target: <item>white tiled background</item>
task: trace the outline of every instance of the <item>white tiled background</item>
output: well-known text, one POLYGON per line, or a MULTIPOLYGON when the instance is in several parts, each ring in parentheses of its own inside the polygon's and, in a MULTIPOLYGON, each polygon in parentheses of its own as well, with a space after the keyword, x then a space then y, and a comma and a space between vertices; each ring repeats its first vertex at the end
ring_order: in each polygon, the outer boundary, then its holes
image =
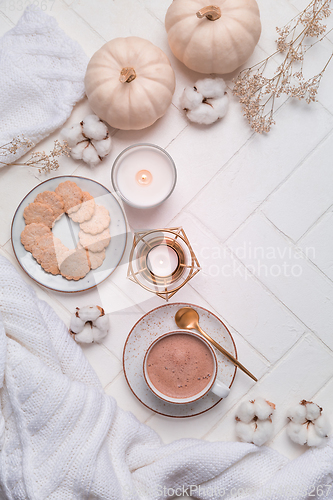
MULTIPOLYGON (((185 85, 194 83, 199 75, 188 70, 174 58, 168 46, 163 17, 171 0, 39 0, 39 6, 56 19, 65 32, 80 43, 89 56, 113 37, 136 35, 150 40, 166 52, 176 73, 177 86, 173 102, 165 116, 149 129, 133 132, 112 130, 113 149, 108 159, 95 170, 66 158, 61 159, 61 167, 54 175, 73 173, 93 178, 111 188, 110 169, 117 154, 128 145, 141 141, 155 143, 167 149, 176 162, 179 176, 176 190, 167 202, 153 211, 136 211, 125 207, 131 230, 174 225, 183 226, 191 240, 203 270, 172 300, 191 302, 208 308, 220 316, 234 335, 240 359, 259 379, 257 385, 239 371, 229 397, 207 413, 190 419, 173 419, 154 414, 137 401, 127 386, 123 375, 121 361, 123 344, 131 328, 144 312, 163 304, 162 300, 151 295, 126 279, 126 255, 116 272, 95 290, 70 296, 42 289, 23 276, 67 323, 76 306, 100 303, 110 315, 111 331, 103 344, 84 346, 84 352, 97 372, 107 393, 114 396, 120 406, 131 411, 158 432, 166 443, 181 437, 196 437, 211 440, 234 440, 234 414, 240 401, 260 395, 276 403, 275 437, 268 445, 293 459, 305 449, 291 443, 286 436, 286 408, 304 398, 316 401, 333 416, 333 197, 333 104, 332 91, 333 61, 324 77, 317 102, 309 106, 304 103, 285 101, 276 109, 276 125, 267 136, 258 136, 252 132, 242 116, 238 102, 232 96, 229 112, 223 120, 209 127, 192 125, 187 121, 179 105, 179 97, 185 85)), ((10 239, 10 224, 15 209, 25 194, 47 176, 23 167, 7 167, 0 170, 0 252, 11 260, 22 274, 13 256, 10 239)), ((257 62, 275 49, 276 25, 282 26, 307 4, 307 0, 259 0, 263 29, 261 39, 249 63, 257 62)), ((13 27, 21 15, 24 2, 17 0, 0 0, 0 36, 13 27)), ((311 69, 319 57, 325 59, 333 48, 333 36, 316 46, 311 69)), ((86 100, 77 105, 68 123, 78 122, 90 111, 86 100)), ((58 131, 39 145, 38 149, 50 150, 58 131)))

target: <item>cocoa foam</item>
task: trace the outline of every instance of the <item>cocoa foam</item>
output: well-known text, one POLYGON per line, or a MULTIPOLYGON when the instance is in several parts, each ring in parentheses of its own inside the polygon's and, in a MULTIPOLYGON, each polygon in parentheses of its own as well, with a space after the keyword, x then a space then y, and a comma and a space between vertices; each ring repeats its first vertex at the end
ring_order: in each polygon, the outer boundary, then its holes
POLYGON ((183 333, 178 333, 166 336, 160 339, 151 349, 147 357, 147 361, 146 368, 148 376, 153 386, 163 394, 169 397, 178 399, 188 398, 200 393, 210 383, 211 379, 214 375, 215 363, 211 352, 204 342, 194 335, 183 333))

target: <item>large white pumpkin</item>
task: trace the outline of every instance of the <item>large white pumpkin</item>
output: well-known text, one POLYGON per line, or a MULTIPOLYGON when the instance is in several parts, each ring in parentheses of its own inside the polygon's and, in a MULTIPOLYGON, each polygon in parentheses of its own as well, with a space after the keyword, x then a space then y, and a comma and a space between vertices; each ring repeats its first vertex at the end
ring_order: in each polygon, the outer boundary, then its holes
POLYGON ((86 93, 92 110, 102 119, 113 127, 126 130, 137 129, 142 129, 151 125, 159 118, 163 116, 171 102, 175 87, 175 77, 174 72, 167 57, 163 51, 148 41, 138 37, 115 38, 103 46, 92 56, 88 65, 85 80, 86 93))
POLYGON ((173 0, 166 14, 165 23, 170 47, 175 56, 189 68, 201 73, 213 73, 224 74, 232 72, 244 63, 252 53, 260 37, 261 29, 260 16, 258 6, 255 0, 216 0, 213 5, 207 5, 204 0, 173 0))

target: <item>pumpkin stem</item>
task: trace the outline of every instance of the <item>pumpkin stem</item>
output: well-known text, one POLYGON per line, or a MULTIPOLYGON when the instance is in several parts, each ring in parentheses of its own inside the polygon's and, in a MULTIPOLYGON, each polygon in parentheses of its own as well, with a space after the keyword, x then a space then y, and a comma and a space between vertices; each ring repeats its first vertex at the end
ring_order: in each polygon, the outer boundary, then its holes
POLYGON ((214 21, 220 18, 221 16, 221 11, 219 7, 218 6, 210 5, 199 10, 196 14, 197 17, 201 19, 201 18, 206 17, 209 21, 214 21))
POLYGON ((136 73, 133 67, 125 67, 121 70, 119 79, 121 83, 129 83, 133 81, 136 77, 136 73))

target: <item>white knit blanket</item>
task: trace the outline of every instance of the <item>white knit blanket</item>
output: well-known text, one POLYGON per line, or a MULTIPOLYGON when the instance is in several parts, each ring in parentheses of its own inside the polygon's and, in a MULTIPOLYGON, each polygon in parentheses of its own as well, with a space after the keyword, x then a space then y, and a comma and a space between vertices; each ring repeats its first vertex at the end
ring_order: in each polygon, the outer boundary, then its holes
MULTIPOLYGON (((68 37, 63 30, 59 28, 55 19, 46 14, 33 5, 27 8, 16 26, 5 34, 0 40, 0 147, 9 142, 17 136, 24 136, 36 144, 63 124, 70 115, 75 103, 84 96, 84 77, 88 59, 79 44, 68 37)), ((27 149, 19 149, 16 154, 1 155, 0 160, 7 163, 13 162, 25 153, 27 149)))
POLYGON ((48 305, 36 297, 35 293, 21 278, 14 268, 4 257, 0 257, 0 387, 1 403, 0 426, 0 498, 14 500, 99 500, 103 499, 126 500, 142 499, 153 500, 191 494, 194 498, 209 499, 284 500, 314 498, 333 499, 333 491, 327 496, 307 496, 321 484, 325 495, 332 481, 333 463, 333 442, 322 449, 309 450, 299 458, 291 462, 267 447, 258 448, 249 444, 225 442, 212 443, 191 439, 179 440, 164 446, 154 431, 139 422, 133 415, 118 408, 115 400, 104 393, 97 377, 85 358, 80 348, 71 338, 65 325, 48 305))

